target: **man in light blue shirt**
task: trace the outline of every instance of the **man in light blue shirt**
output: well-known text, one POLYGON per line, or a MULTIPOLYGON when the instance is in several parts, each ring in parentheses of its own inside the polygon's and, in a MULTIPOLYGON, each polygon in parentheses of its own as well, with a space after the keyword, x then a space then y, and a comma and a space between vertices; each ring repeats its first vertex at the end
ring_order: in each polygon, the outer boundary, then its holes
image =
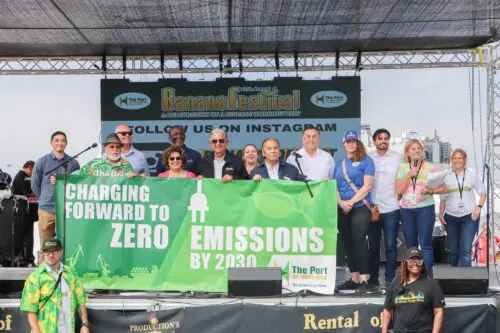
POLYGON ((118 136, 122 144, 121 153, 121 157, 132 165, 136 173, 144 175, 149 176, 149 167, 144 153, 136 149, 132 144, 132 136, 133 134, 131 130, 128 126, 124 124, 120 124, 115 128, 115 132, 118 136))
POLYGON ((55 233, 55 207, 54 192, 55 176, 63 175, 66 171, 68 175, 80 168, 79 163, 75 160, 70 161, 67 165, 67 171, 64 167, 60 167, 48 174, 46 173, 71 158, 69 155, 65 154, 65 149, 67 145, 67 138, 65 133, 60 130, 52 134, 51 139, 52 152, 38 159, 34 167, 32 174, 31 185, 33 192, 39 199, 39 207, 38 211, 39 219, 39 236, 41 245, 47 239, 54 237, 55 233))

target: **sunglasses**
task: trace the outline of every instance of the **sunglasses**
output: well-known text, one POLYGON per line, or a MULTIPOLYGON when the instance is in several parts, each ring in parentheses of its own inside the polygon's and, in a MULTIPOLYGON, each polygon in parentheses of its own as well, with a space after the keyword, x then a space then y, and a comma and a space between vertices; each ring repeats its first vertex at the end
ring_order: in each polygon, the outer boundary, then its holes
POLYGON ((423 263, 423 259, 409 259, 408 258, 407 263, 411 264, 422 265, 423 263))
POLYGON ((221 144, 225 143, 227 141, 224 139, 213 139, 209 141, 213 144, 216 144, 217 142, 221 144))
POLYGON ((108 148, 112 150, 120 150, 121 148, 121 146, 119 145, 115 145, 111 144, 106 146, 108 147, 108 148))
POLYGON ((175 157, 169 157, 169 161, 175 161, 173 160, 180 161, 181 159, 181 157, 179 156, 175 157))
POLYGON ((119 134, 123 136, 132 136, 133 132, 132 134, 132 131, 128 131, 130 132, 116 132, 119 134))

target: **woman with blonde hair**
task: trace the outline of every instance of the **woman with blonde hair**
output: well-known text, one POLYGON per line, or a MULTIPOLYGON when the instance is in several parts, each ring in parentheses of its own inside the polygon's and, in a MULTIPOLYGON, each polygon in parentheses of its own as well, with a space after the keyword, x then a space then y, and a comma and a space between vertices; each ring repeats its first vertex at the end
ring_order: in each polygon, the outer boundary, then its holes
POLYGON ((478 227, 478 223, 480 213, 486 198, 486 190, 481 180, 477 174, 466 167, 467 163, 467 153, 462 149, 455 149, 451 155, 451 159, 452 169, 447 172, 445 176, 445 184, 447 188, 447 193, 441 196, 439 217, 442 224, 447 226, 448 243, 450 252, 451 265, 461 267, 471 267, 471 252, 473 239, 478 227), (476 203, 476 194, 480 196, 479 203, 476 203))
POLYGON ((249 175, 250 175, 250 173, 254 168, 258 166, 259 151, 256 145, 250 143, 250 144, 245 145, 243 149, 243 154, 242 158, 244 162, 244 165, 249 175))
POLYGON ((400 205, 400 214, 407 247, 421 247, 426 270, 432 275, 433 259, 433 254, 432 239, 435 217, 435 208, 433 194, 438 193, 434 190, 430 189, 426 186, 428 177, 432 172, 437 172, 438 168, 431 163, 425 160, 425 156, 424 149, 420 141, 416 139, 411 139, 406 143, 403 158, 403 162, 399 165, 395 183, 397 195, 401 196, 400 205))

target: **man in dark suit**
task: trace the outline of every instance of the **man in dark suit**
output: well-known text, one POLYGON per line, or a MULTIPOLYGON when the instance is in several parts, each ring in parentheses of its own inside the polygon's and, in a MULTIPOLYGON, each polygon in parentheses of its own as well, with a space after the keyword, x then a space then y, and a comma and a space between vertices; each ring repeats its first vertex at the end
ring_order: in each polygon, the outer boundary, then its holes
POLYGON ((298 169, 295 166, 280 159, 280 145, 278 140, 272 137, 265 139, 262 143, 262 154, 265 159, 264 163, 256 167, 251 171, 250 176, 253 180, 259 181, 263 179, 275 179, 298 180, 304 180, 304 176, 300 174, 298 169))
POLYGON ((243 161, 240 157, 233 154, 228 151, 227 148, 229 141, 225 132, 221 128, 217 128, 211 131, 209 142, 212 152, 201 159, 199 165, 198 164, 199 175, 208 178, 220 179, 225 183, 234 179, 248 179, 248 174, 243 161))

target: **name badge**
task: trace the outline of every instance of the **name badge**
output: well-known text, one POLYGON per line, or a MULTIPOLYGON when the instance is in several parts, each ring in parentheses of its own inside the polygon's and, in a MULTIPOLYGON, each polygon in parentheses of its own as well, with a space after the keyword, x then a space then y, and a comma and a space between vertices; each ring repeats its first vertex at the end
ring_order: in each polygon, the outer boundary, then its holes
POLYGON ((412 193, 411 193, 407 195, 407 200, 410 205, 416 205, 417 203, 417 198, 416 194, 412 193))
POLYGON ((461 200, 458 204, 458 211, 461 213, 465 213, 465 203, 462 201, 461 200))

